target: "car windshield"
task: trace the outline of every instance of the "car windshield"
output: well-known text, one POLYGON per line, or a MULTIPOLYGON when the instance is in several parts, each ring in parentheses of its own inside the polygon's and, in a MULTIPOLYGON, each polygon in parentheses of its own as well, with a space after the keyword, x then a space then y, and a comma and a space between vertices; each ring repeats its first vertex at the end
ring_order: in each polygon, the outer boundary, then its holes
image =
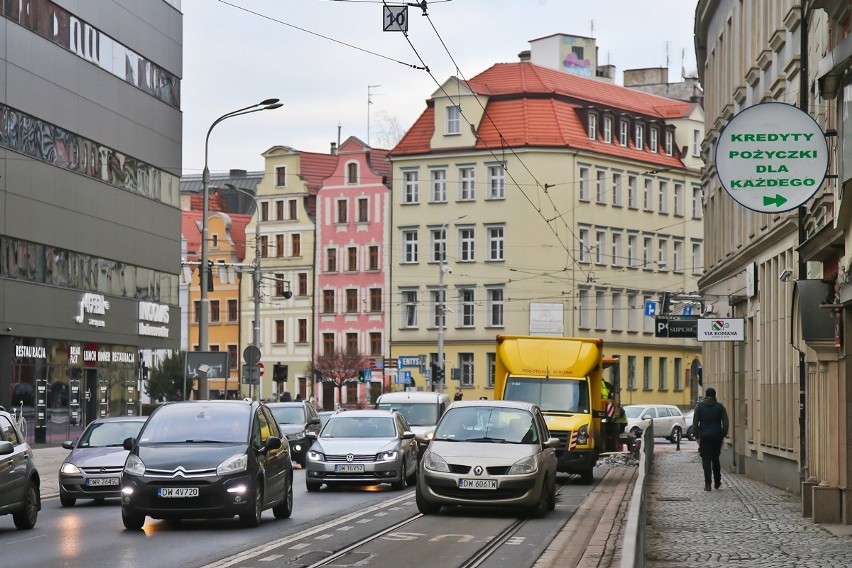
POLYGON ((638 418, 643 411, 644 411, 646 407, 638 406, 628 406, 624 408, 627 418, 638 418))
POLYGON ((437 441, 465 441, 524 444, 539 443, 540 435, 530 412, 520 409, 488 407, 459 407, 450 409, 445 415, 438 426, 433 439, 437 441))
POLYGON ((250 410, 248 406, 240 404, 218 404, 176 403, 163 406, 153 413, 140 437, 141 444, 161 443, 210 442, 217 443, 248 443, 250 427, 250 410))
POLYGON ((411 426, 434 426, 438 419, 438 405, 435 403, 395 403, 381 402, 376 407, 381 410, 395 410, 400 412, 411 426))
POLYGON ((302 406, 272 406, 270 409, 279 424, 304 424, 306 421, 304 407, 302 406))
POLYGON ((84 431, 77 444, 77 447, 97 447, 122 446, 123 442, 126 438, 135 438, 144 424, 144 420, 137 421, 94 422, 84 431))
POLYGON ((375 438, 379 437, 386 438, 396 436, 393 417, 378 417, 372 416, 366 417, 338 416, 330 418, 321 432, 320 438, 375 438))
POLYGON ((506 384, 504 399, 528 402, 538 405, 543 412, 589 413, 588 384, 586 380, 564 379, 552 379, 528 377, 522 378, 510 378, 506 384))

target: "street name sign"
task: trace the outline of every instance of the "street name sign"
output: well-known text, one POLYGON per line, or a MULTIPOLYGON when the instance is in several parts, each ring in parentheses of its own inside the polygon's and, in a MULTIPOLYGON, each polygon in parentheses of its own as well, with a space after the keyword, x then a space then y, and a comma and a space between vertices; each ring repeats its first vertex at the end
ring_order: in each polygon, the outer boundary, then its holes
POLYGON ((792 105, 778 102, 768 102, 754 105, 743 110, 734 116, 722 130, 716 145, 715 162, 718 177, 725 191, 742 206, 760 213, 775 213, 793 210, 813 197, 826 177, 828 165, 828 147, 824 133, 817 122, 807 113, 792 105))
POLYGON ((744 341, 744 319, 740 318, 703 318, 698 320, 697 337, 698 341, 744 341))

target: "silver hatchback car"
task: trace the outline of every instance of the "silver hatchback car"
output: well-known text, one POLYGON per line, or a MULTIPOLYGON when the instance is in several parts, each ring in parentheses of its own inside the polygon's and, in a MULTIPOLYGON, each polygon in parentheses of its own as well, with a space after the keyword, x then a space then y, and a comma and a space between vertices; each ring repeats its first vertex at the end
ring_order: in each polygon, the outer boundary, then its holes
POLYGON ((538 406, 527 402, 478 400, 454 402, 438 423, 432 440, 421 461, 416 492, 417 507, 423 515, 438 513, 443 505, 486 507, 517 508, 537 516, 543 516, 555 507, 557 461, 554 451, 560 440, 551 436, 538 406))

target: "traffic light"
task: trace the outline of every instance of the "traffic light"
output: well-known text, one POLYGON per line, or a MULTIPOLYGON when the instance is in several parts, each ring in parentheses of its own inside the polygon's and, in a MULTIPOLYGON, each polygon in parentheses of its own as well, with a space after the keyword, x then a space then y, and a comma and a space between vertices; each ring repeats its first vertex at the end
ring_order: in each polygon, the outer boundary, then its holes
POLYGON ((435 384, 442 384, 444 380, 444 371, 443 367, 439 366, 436 364, 432 364, 432 382, 435 384))
POLYGON ((213 278, 213 262, 208 260, 207 273, 207 291, 210 292, 214 291, 213 278))
POLYGON ((287 382, 288 378, 288 365, 284 364, 276 363, 273 368, 273 380, 276 382, 287 382))
POLYGON ((365 374, 365 373, 362 369, 360 372, 359 370, 358 381, 361 382, 365 382, 366 379, 365 374))

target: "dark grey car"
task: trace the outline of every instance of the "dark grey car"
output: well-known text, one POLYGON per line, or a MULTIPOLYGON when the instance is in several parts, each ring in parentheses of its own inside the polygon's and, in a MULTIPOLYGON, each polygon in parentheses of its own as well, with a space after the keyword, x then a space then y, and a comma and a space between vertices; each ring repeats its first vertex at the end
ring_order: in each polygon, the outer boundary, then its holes
POLYGON ((72 507, 78 499, 89 499, 102 500, 108 498, 119 498, 121 494, 120 484, 122 472, 128 453, 122 444, 126 438, 135 438, 145 421, 146 417, 107 417, 95 420, 88 426, 77 440, 63 442, 62 447, 71 450, 59 469, 59 492, 60 502, 63 507, 72 507))
POLYGON ((12 514, 15 526, 19 529, 31 529, 35 526, 41 505, 40 496, 40 476, 34 464, 32 451, 19 431, 14 425, 13 417, 8 413, 0 410, 0 515, 12 514))
POLYGON ((305 401, 293 401, 290 402, 267 403, 290 447, 291 459, 302 466, 305 466, 306 454, 312 443, 307 437, 307 432, 319 433, 321 422, 312 404, 305 401))

